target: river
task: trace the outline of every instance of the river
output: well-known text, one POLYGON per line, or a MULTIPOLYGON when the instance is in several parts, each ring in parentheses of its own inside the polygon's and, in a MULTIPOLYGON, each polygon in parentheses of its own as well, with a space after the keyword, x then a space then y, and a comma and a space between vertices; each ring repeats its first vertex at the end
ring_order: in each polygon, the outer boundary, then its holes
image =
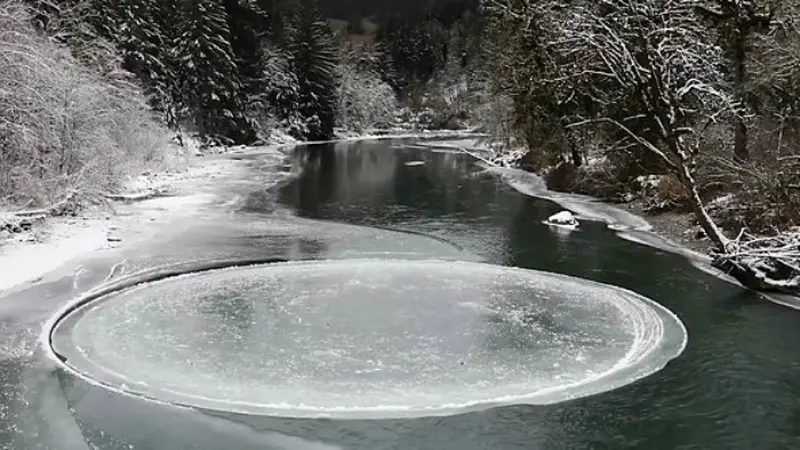
MULTIPOLYGON (((14 294, 0 310, 0 342, 6 347, 0 361, 0 447, 19 449, 218 449, 222 448, 331 449, 462 449, 800 449, 800 313, 777 305, 697 269, 684 257, 622 239, 603 223, 584 221, 576 232, 557 231, 541 222, 561 208, 550 201, 527 196, 465 154, 419 148, 401 140, 300 146, 285 169, 295 175, 276 185, 258 186, 259 154, 246 155, 254 174, 250 182, 231 185, 239 199, 224 221, 211 217, 124 256, 131 271, 164 264, 213 258, 344 259, 404 255, 408 258, 430 258, 471 261, 559 273, 627 288, 673 311, 686 327, 689 342, 682 354, 655 373, 608 392, 549 405, 510 405, 479 411, 433 417, 380 419, 282 418, 175 407, 120 394, 89 383, 62 370, 39 347, 39 329, 78 289, 64 276, 14 294)), ((96 284, 121 255, 86 261, 87 285, 96 284)))

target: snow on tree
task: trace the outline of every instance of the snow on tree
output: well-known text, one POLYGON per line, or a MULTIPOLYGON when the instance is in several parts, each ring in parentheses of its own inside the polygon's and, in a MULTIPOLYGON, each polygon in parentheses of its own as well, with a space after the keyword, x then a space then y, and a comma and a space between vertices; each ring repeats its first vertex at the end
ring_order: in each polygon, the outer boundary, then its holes
POLYGON ((443 68, 445 63, 448 34, 442 25, 437 20, 430 18, 421 21, 410 18, 391 17, 382 23, 379 29, 378 41, 383 45, 382 57, 384 64, 391 67, 388 71, 392 76, 387 80, 396 90, 400 91, 413 86, 423 84, 431 79, 437 71, 443 68))
POLYGON ((251 142, 255 137, 254 131, 244 116, 240 93, 242 88, 231 42, 230 33, 226 11, 218 0, 184 0, 182 7, 181 34, 178 40, 177 53, 183 76, 180 82, 187 103, 193 111, 195 124, 200 134, 209 138, 222 139, 238 143, 251 142))
POLYGON ((690 199, 701 226, 715 245, 723 252, 729 241, 705 211, 696 186, 693 169, 703 136, 703 127, 720 119, 723 115, 736 113, 736 105, 726 90, 721 49, 708 40, 690 2, 679 0, 604 0, 594 8, 576 8, 574 17, 575 29, 565 31, 565 45, 579 46, 583 55, 575 61, 589 66, 574 70, 589 71, 606 84, 591 94, 600 104, 611 105, 624 102, 630 110, 624 117, 612 117, 600 109, 597 116, 575 124, 606 123, 623 132, 631 145, 642 147, 660 159, 663 164, 679 178, 689 193, 690 199))
POLYGON ((582 158, 573 134, 568 125, 576 115, 576 108, 580 105, 582 89, 577 85, 585 82, 578 67, 572 74, 564 72, 573 47, 558 45, 568 18, 563 5, 552 1, 490 0, 485 7, 490 25, 490 49, 496 74, 494 81, 495 90, 511 99, 516 120, 515 127, 521 135, 539 165, 544 166, 558 162, 567 153, 575 166, 581 166, 582 158))
POLYGON ((45 214, 60 214, 75 207, 88 198, 95 198, 112 188, 133 171, 139 172, 164 157, 164 130, 156 123, 136 84, 130 82, 131 76, 119 66, 120 61, 111 48, 103 46, 98 49, 89 40, 82 43, 83 57, 90 53, 104 57, 101 65, 88 66, 73 55, 74 50, 32 28, 27 10, 15 2, 0 2, 0 202, 23 207, 41 207, 45 214))
POLYGON ((308 130, 297 108, 300 100, 300 88, 298 79, 293 70, 289 52, 267 42, 262 49, 263 65, 263 71, 265 83, 263 92, 259 95, 261 99, 257 100, 266 104, 266 120, 272 122, 293 136, 307 136, 308 130))
POLYGON ((658 158, 668 170, 675 174, 686 190, 697 221, 717 249, 715 266, 727 271, 744 285, 763 290, 791 291, 800 288, 799 253, 795 234, 786 234, 766 239, 755 239, 742 235, 733 240, 726 236, 710 217, 701 199, 695 179, 695 164, 704 140, 704 131, 708 125, 737 116, 743 110, 726 79, 726 63, 722 49, 712 41, 698 14, 693 0, 603 0, 596 9, 578 6, 571 17, 574 28, 564 30, 564 46, 579 48, 573 73, 591 72, 598 81, 591 93, 599 105, 624 104, 628 113, 619 117, 619 111, 597 109, 594 115, 572 126, 603 123, 627 135, 628 145, 641 147, 658 158))
POLYGON ((304 138, 311 140, 323 140, 332 138, 335 124, 337 82, 337 53, 332 33, 322 18, 317 7, 316 0, 299 0, 290 11, 289 24, 286 34, 293 70, 298 80, 299 94, 298 112, 304 119, 308 131, 304 138))
POLYGON ((342 50, 338 67, 339 88, 338 88, 337 125, 348 130, 362 132, 371 128, 391 123, 397 110, 397 101, 394 91, 390 85, 382 80, 377 70, 380 58, 377 54, 367 49, 345 46, 342 50))

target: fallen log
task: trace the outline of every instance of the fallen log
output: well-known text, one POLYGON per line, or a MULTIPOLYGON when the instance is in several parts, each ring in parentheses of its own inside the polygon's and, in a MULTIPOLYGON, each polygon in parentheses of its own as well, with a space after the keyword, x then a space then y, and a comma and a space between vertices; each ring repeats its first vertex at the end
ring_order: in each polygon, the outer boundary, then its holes
POLYGON ((713 265, 731 276, 745 286, 756 290, 768 292, 778 292, 793 295, 800 295, 800 231, 790 231, 767 237, 757 237, 746 233, 742 231, 736 239, 730 241, 724 251, 714 255, 713 265))

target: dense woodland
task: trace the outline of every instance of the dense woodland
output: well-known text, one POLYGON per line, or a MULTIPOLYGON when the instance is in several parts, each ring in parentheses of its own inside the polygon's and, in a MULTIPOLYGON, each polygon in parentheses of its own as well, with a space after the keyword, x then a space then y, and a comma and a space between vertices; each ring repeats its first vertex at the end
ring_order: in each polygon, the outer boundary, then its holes
POLYGON ((692 212, 717 255, 716 264, 748 285, 766 289, 795 290, 800 282, 800 235, 795 227, 800 225, 800 149, 798 113, 800 94, 800 4, 793 0, 617 0, 564 2, 547 0, 488 0, 486 8, 498 82, 494 87, 510 103, 513 133, 530 150, 521 163, 546 172, 552 186, 608 198, 627 196, 635 184, 649 196, 651 210, 684 208, 692 212))
POLYGON ((62 204, 65 198, 105 190, 126 170, 164 163, 163 137, 189 132, 212 144, 253 144, 266 141, 275 133, 287 133, 301 140, 331 139, 343 130, 358 133, 377 128, 478 128, 490 134, 500 160, 544 174, 551 188, 586 193, 613 201, 642 197, 649 212, 690 210, 717 255, 717 263, 750 286, 791 291, 800 285, 800 209, 800 121, 800 3, 796 0, 484 0, 391 1, 291 0, 0 0, 0 203, 19 206, 62 204), (343 19, 346 27, 334 27, 329 19, 343 19))

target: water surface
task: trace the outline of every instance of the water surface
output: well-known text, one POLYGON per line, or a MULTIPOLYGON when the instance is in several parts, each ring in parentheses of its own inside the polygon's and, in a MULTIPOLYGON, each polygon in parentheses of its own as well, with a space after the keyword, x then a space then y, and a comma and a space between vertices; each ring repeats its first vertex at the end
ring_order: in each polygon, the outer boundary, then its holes
MULTIPOLYGON (((209 219, 126 257, 127 271, 183 261, 213 257, 247 257, 295 259, 341 259, 388 256, 411 259, 446 258, 557 272, 624 287, 650 298, 677 314, 688 330, 689 340, 685 352, 656 374, 606 393, 548 406, 511 406, 445 417, 380 420, 284 419, 193 411, 123 396, 86 383, 59 370, 35 349, 41 324, 76 291, 72 278, 55 278, 4 300, 0 325, 0 448, 103 449, 264 449, 552 449, 800 449, 800 313, 776 305, 697 270, 681 257, 620 239, 603 224, 586 222, 574 233, 557 232, 540 222, 560 208, 552 203, 523 195, 465 155, 403 147, 401 142, 330 144, 299 149, 291 165, 298 176, 281 185, 259 184, 261 172, 268 169, 253 156, 253 180, 236 186, 236 210, 218 221, 209 219)), ((86 263, 85 285, 102 282, 109 266, 120 261, 119 255, 86 263)))

